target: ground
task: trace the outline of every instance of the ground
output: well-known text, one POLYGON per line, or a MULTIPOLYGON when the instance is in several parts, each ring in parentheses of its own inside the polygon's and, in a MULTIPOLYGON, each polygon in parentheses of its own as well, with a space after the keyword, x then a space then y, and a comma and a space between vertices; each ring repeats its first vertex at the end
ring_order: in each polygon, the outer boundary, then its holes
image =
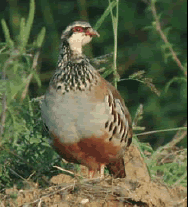
POLYGON ((35 207, 33 206, 42 207, 72 207, 76 206, 81 207, 131 207, 187 207, 187 189, 181 186, 172 188, 168 187, 163 183, 158 180, 151 180, 149 173, 142 157, 141 156, 139 151, 136 146, 132 145, 126 153, 125 155, 126 173, 127 174, 126 178, 120 179, 113 179, 110 175, 106 175, 103 180, 96 178, 92 179, 86 179, 87 169, 82 165, 79 174, 70 173, 66 174, 60 174, 51 178, 48 188, 43 189, 39 188, 38 184, 27 181, 24 189, 18 190, 16 186, 5 191, 5 193, 0 195, 0 206, 5 207, 13 207, 17 206, 22 207, 35 207))

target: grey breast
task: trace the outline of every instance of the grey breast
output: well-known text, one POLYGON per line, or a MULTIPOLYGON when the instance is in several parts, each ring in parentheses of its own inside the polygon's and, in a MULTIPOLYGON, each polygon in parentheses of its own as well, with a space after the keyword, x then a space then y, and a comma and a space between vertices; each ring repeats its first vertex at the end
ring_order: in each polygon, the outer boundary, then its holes
POLYGON ((42 117, 47 126, 48 126, 49 130, 53 132, 61 139, 62 143, 72 143, 79 142, 83 138, 88 138, 92 136, 99 137, 104 134, 104 126, 110 116, 110 110, 106 102, 103 100, 93 103, 90 100, 90 98, 86 92, 78 91, 69 91, 69 93, 62 94, 57 92, 54 88, 49 92, 51 93, 47 92, 46 97, 42 104, 42 117))

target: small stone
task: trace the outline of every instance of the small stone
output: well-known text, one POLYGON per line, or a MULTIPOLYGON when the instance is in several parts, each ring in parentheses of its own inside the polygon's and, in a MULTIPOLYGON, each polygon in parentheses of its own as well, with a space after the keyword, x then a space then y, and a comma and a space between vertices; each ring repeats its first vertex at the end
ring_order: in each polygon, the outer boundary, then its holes
POLYGON ((84 204, 85 204, 89 202, 89 199, 81 199, 83 200, 79 203, 84 204))

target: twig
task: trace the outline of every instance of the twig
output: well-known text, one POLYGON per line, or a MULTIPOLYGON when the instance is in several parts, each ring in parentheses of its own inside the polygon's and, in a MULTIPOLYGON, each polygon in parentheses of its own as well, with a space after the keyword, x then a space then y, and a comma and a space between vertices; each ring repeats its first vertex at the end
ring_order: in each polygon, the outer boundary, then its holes
MULTIPOLYGON (((178 137, 182 136, 181 133, 182 135, 182 130, 180 129, 176 134, 173 139, 177 139, 178 137)), ((184 125, 184 127, 187 127, 187 120, 184 125)))
POLYGON ((1 207, 5 207, 5 206, 1 200, 1 207))
POLYGON ((186 196, 183 200, 178 203, 179 204, 181 204, 187 201, 187 197, 186 196))
POLYGON ((178 179, 180 180, 177 180, 174 184, 174 186, 176 186, 180 184, 182 180, 183 181, 187 176, 187 172, 186 172, 178 179))
POLYGON ((57 168, 57 169, 62 171, 65 172, 66 172, 74 176, 75 177, 79 177, 83 178, 83 177, 70 171, 64 169, 58 166, 52 166, 56 168, 57 168))
MULTIPOLYGON (((178 151, 169 153, 166 155, 164 155, 165 156, 161 158, 160 163, 160 164, 164 165, 162 164, 165 164, 167 159, 171 159, 169 158, 174 155, 177 156, 179 152, 182 152, 184 150, 180 150, 178 151)), ((160 154, 163 155, 162 153, 160 154)))
POLYGON ((178 58, 175 52, 172 47, 167 38, 162 30, 158 15, 157 14, 156 8, 155 5, 155 0, 151 0, 151 10, 156 23, 156 29, 165 43, 167 45, 168 45, 169 50, 171 53, 174 59, 178 66, 183 72, 185 76, 186 77, 187 77, 187 73, 185 71, 183 66, 181 62, 178 58))
MULTIPOLYGON (((173 147, 174 146, 182 140, 187 134, 187 130, 185 130, 179 129, 175 136, 173 138, 171 142, 167 144, 170 146, 168 147, 173 147)), ((184 127, 187 127, 187 121, 184 125, 184 127)))
POLYGON ((177 128, 167 129, 162 130, 158 130, 145 132, 137 134, 134 135, 138 136, 145 135, 159 133, 171 131, 183 130, 187 130, 187 127, 181 127, 177 128))
POLYGON ((42 202, 41 198, 38 203, 37 207, 41 207, 42 202))
POLYGON ((39 202, 43 201, 41 200, 47 197, 49 197, 56 194, 57 193, 58 193, 64 190, 74 188, 75 184, 70 184, 72 185, 69 185, 60 189, 57 190, 53 192, 43 196, 40 198, 32 202, 26 204, 28 205, 33 204, 39 202))
POLYGON ((16 172, 12 169, 10 168, 9 168, 11 172, 26 182, 28 182, 28 181, 16 172))

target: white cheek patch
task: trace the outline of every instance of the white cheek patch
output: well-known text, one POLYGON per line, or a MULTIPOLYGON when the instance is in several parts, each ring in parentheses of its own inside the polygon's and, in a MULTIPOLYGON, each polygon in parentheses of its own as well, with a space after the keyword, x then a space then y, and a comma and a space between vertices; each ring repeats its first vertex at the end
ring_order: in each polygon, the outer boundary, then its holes
POLYGON ((68 40, 70 44, 74 44, 81 43, 83 38, 84 38, 85 34, 83 33, 73 33, 72 35, 68 40))
POLYGON ((85 35, 85 33, 73 33, 71 37, 68 40, 68 41, 70 45, 71 50, 76 51, 78 53, 82 53, 82 46, 90 42, 92 38, 93 37, 88 36, 90 35, 85 35))
POLYGON ((81 54, 82 52, 82 39, 84 38, 84 34, 82 33, 74 33, 68 40, 68 41, 70 45, 71 50, 80 52, 81 54))
POLYGON ((88 35, 85 35, 85 36, 82 42, 82 45, 84 45, 88 43, 92 40, 92 37, 88 35))

